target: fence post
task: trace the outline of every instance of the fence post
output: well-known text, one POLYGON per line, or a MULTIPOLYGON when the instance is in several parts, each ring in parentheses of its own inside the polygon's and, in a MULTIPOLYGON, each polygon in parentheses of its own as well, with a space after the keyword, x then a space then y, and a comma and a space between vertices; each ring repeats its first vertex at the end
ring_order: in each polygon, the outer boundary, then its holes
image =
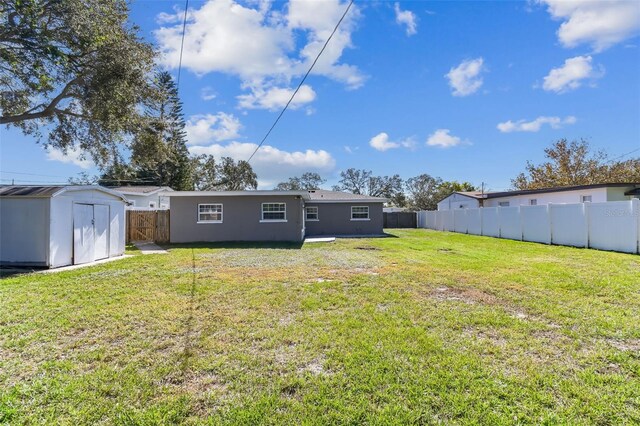
POLYGON ((640 199, 636 198, 631 198, 631 212, 636 218, 635 225, 636 223, 636 253, 640 254, 640 199))

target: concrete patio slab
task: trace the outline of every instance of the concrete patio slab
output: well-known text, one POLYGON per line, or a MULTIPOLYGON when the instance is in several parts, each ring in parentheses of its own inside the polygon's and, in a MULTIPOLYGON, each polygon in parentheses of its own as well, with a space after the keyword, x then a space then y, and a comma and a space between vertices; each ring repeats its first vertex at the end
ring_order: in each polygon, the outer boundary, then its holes
POLYGON ((151 254, 167 254, 167 251, 156 244, 152 242, 134 242, 133 244, 140 250, 142 254, 146 255, 151 254))

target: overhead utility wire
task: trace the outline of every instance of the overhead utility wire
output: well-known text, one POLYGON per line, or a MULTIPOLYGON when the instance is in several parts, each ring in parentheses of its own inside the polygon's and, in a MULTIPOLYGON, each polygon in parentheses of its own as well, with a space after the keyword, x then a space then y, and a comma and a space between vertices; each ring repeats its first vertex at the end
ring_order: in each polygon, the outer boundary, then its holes
POLYGON ((327 39, 308 70, 302 79, 286 104, 278 116, 261 141, 246 162, 250 162, 251 160, 269 136, 300 89, 312 70, 326 48, 329 42, 337 31, 342 22, 353 4, 355 0, 351 0, 348 5, 343 14, 330 35, 327 39))
POLYGON ((186 0, 184 14, 182 30, 182 34, 180 50, 179 59, 179 63, 176 82, 176 88, 179 88, 181 72, 183 53, 185 34, 187 17, 189 0, 186 0))

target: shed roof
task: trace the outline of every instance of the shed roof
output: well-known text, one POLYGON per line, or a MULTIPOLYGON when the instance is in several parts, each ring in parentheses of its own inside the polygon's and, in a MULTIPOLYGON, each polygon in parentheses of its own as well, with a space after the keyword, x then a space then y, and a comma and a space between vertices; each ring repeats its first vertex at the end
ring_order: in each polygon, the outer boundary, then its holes
POLYGON ((0 197, 14 197, 37 198, 52 198, 65 192, 76 191, 82 191, 95 190, 109 194, 116 197, 120 198, 125 202, 129 201, 121 194, 113 190, 96 185, 78 185, 56 186, 31 186, 9 185, 0 185, 0 197))
POLYGON ((164 191, 174 191, 173 189, 167 186, 122 186, 116 187, 109 188, 126 195, 151 195, 157 192, 164 191))

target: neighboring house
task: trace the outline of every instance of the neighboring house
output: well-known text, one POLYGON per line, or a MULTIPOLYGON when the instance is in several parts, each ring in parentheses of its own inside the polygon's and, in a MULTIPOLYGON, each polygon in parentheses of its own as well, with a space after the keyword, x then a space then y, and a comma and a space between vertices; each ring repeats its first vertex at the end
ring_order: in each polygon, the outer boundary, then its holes
POLYGON ((396 213, 408 211, 408 209, 404 207, 383 207, 383 212, 386 213, 396 213))
POLYGON ((73 264, 86 263, 105 258, 122 255, 125 249, 125 210, 126 198, 117 192, 98 186, 0 186, 0 264, 7 265, 36 266, 53 268, 73 264))
POLYGON ((640 183, 606 183, 599 184, 527 190, 496 192, 455 192, 448 196, 438 203, 438 210, 446 210, 466 208, 530 205, 560 204, 588 202, 622 201, 640 197, 640 183))
POLYGON ((305 236, 322 235, 383 235, 383 219, 382 208, 387 199, 324 190, 304 191, 259 191, 177 191, 165 193, 171 199, 170 220, 170 241, 174 243, 233 241, 303 241, 305 236))
POLYGON ((126 209, 137 210, 144 210, 167 209, 171 208, 169 198, 160 194, 173 191, 172 188, 165 186, 123 186, 111 188, 111 189, 124 195, 129 200, 130 204, 126 209))

